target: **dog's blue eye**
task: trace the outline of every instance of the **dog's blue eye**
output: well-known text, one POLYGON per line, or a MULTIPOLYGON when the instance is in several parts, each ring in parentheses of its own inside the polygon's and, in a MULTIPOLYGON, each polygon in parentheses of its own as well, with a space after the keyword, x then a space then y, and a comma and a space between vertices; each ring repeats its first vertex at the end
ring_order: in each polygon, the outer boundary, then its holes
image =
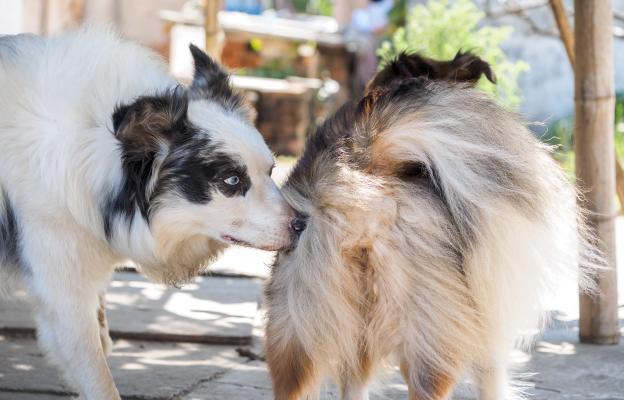
POLYGON ((238 184, 239 182, 240 181, 238 176, 232 176, 224 180, 225 183, 229 185, 234 186, 238 184))

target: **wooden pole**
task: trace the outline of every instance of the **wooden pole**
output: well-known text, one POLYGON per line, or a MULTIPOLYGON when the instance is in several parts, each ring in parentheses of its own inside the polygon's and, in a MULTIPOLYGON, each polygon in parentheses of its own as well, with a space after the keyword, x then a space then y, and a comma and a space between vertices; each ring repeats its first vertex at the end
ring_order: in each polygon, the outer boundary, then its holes
POLYGON ((581 204, 590 211, 590 224, 597 237, 599 246, 604 255, 610 269, 602 271, 595 278, 600 291, 600 296, 580 295, 580 314, 579 326, 581 342, 601 344, 618 344, 620 336, 618 321, 616 258, 615 243, 615 174, 613 132, 614 108, 614 86, 612 20, 612 0, 575 0, 575 42, 574 51, 576 61, 575 70, 575 133, 576 173, 578 181, 585 193, 581 204))
MULTIPOLYGON (((574 52, 574 41, 573 32, 570 26, 566 12, 562 0, 550 0, 550 6, 560 33, 560 36, 566 50, 572 69, 574 70, 575 61, 574 52)), ((614 162, 616 173, 616 192, 620 202, 620 208, 624 208, 624 171, 619 161, 616 152, 614 162)))
POLYGON ((221 49, 221 37, 218 20, 218 14, 221 8, 221 0, 205 0, 204 13, 205 20, 204 24, 205 34, 205 50, 215 60, 220 61, 221 49))
POLYGON ((561 39, 563 43, 571 65, 573 70, 575 65, 574 46, 574 39, 572 30, 570 26, 565 8, 561 0, 550 0, 550 5, 557 25, 559 30, 561 39))

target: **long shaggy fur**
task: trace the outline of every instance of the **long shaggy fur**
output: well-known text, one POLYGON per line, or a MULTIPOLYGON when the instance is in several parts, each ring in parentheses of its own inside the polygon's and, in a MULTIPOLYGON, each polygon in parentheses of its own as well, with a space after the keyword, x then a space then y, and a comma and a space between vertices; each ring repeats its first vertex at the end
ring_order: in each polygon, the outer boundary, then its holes
POLYGON ((33 297, 40 345, 61 368, 82 396, 89 400, 120 399, 104 356, 111 350, 102 296, 116 266, 134 264, 153 280, 171 284, 185 283, 231 242, 272 250, 291 246, 294 235, 289 225, 294 214, 269 176, 275 159, 249 120, 241 97, 229 84, 228 74, 198 48, 190 46, 195 65, 195 77, 190 87, 183 87, 173 79, 157 56, 132 43, 125 42, 109 32, 85 29, 46 39, 30 35, 0 36, 0 294, 23 285, 33 297))
POLYGON ((481 400, 499 400, 511 397, 507 380, 509 354, 518 340, 536 333, 546 296, 565 279, 580 279, 582 287, 589 287, 588 274, 600 261, 591 244, 575 201, 577 195, 546 147, 533 137, 518 116, 496 105, 487 95, 471 87, 483 72, 492 74, 487 64, 473 56, 461 55, 482 67, 464 75, 450 71, 431 73, 436 64, 426 58, 427 68, 417 67, 423 58, 403 55, 373 79, 363 100, 345 106, 310 138, 303 156, 282 190, 295 208, 308 217, 308 224, 295 249, 279 253, 266 288, 267 314, 267 355, 277 400, 295 399, 306 393, 314 393, 319 382, 329 375, 340 383, 344 399, 365 399, 366 385, 379 367, 392 360, 399 362, 413 400, 445 399, 460 376, 467 371, 473 372, 481 400))

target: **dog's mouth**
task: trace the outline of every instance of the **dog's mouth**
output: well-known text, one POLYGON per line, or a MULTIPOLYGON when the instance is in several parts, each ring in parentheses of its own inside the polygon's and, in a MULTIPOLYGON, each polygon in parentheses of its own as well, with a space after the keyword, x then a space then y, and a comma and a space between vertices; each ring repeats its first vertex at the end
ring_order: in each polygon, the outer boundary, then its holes
POLYGON ((256 244, 251 244, 251 243, 234 237, 230 235, 223 234, 220 236, 221 240, 227 243, 232 245, 236 245, 253 248, 266 251, 281 251, 289 249, 293 247, 295 240, 294 240, 287 245, 280 247, 273 246, 267 245, 264 246, 256 244))
POLYGON ((221 239, 226 242, 230 244, 252 247, 250 243, 233 237, 234 236, 226 235, 221 235, 221 239))

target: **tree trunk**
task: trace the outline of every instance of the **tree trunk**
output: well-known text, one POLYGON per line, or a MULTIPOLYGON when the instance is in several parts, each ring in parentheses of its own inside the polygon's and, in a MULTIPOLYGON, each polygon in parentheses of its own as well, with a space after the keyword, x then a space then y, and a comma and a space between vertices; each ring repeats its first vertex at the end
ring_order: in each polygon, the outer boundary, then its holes
POLYGON ((580 338, 582 342, 602 344, 615 344, 619 342, 620 333, 618 323, 616 259, 615 246, 615 218, 616 214, 615 199, 615 169, 613 133, 614 107, 613 41, 612 34, 612 0, 575 0, 575 52, 576 57, 575 74, 575 141, 577 181, 585 194, 581 205, 590 211, 590 224, 597 237, 599 247, 603 253, 610 269, 599 272, 595 279, 601 292, 599 296, 580 295, 580 338))
POLYGON ((571 65, 573 69, 575 64, 573 32, 568 21, 568 17, 564 6, 562 0, 549 0, 552 11, 563 43, 571 65))

